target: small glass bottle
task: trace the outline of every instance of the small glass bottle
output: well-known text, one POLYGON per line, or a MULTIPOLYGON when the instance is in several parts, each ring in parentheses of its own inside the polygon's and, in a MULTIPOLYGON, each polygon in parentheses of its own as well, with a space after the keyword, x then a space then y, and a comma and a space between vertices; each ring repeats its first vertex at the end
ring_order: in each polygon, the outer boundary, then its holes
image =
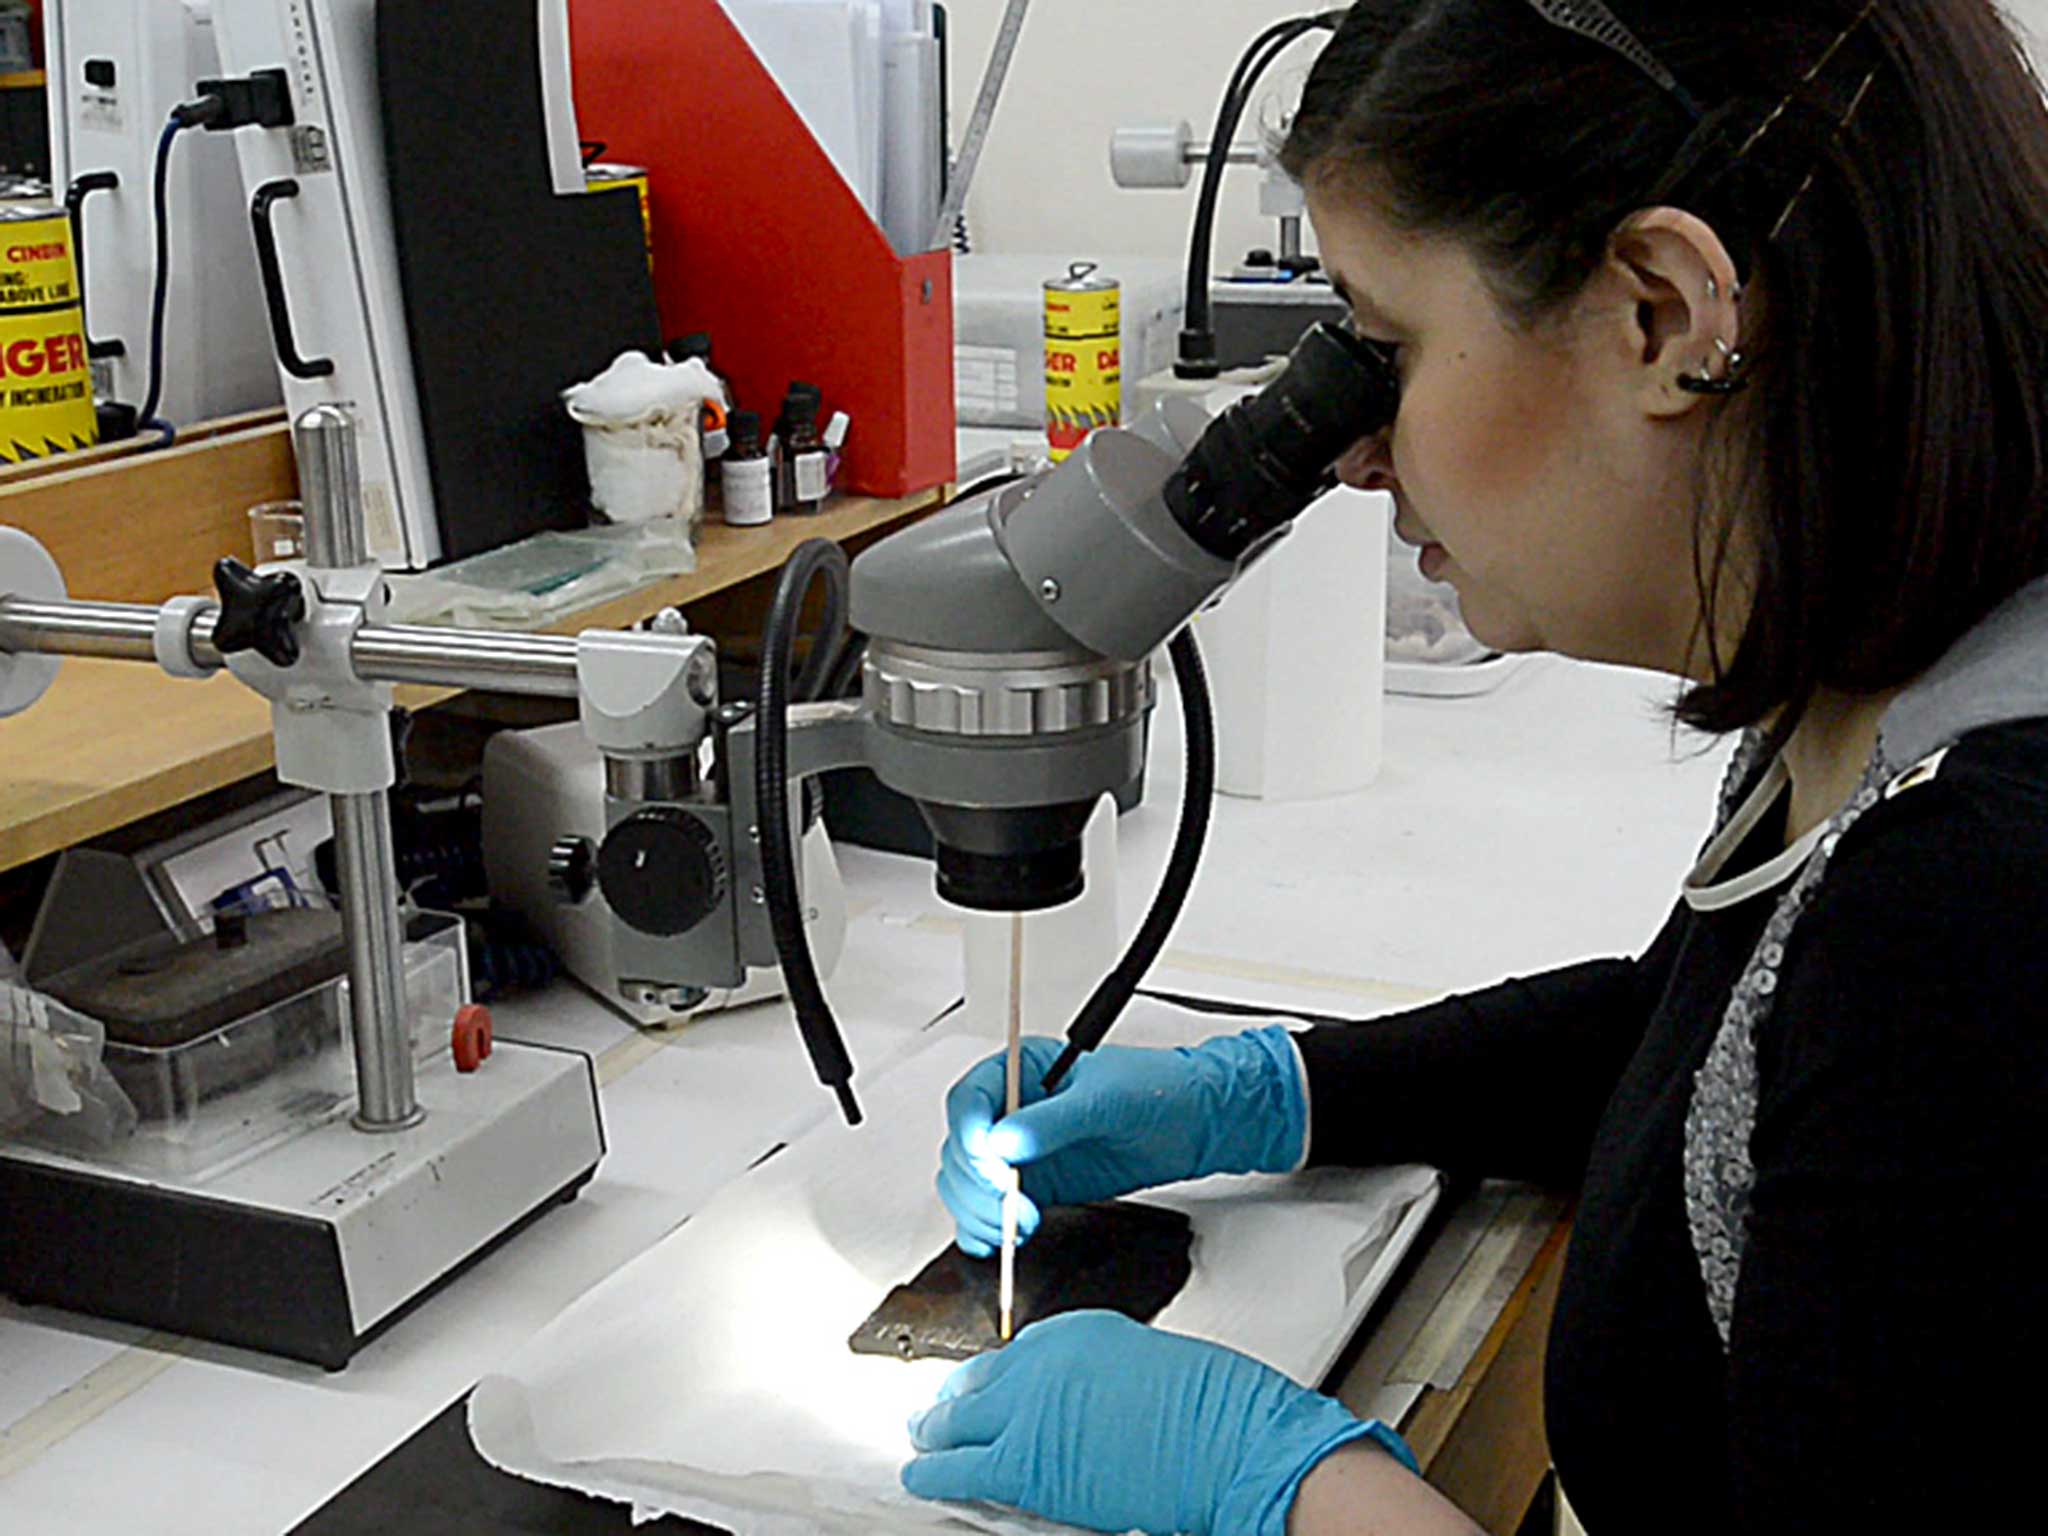
POLYGON ((770 523, 776 508, 771 461, 761 439, 761 423, 758 413, 738 410, 727 421, 728 446, 720 462, 724 522, 731 526, 752 527, 770 523))
POLYGON ((776 429, 780 449, 775 472, 776 510, 784 513, 813 514, 819 511, 829 490, 829 452, 819 435, 818 422, 823 398, 815 386, 793 383, 787 393, 776 429))

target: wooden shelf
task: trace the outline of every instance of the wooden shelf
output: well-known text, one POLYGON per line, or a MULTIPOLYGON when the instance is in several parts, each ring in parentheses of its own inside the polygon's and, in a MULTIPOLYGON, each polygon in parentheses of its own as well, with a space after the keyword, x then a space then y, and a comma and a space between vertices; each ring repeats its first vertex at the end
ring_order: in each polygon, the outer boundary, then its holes
MULTIPOLYGON (((0 723, 0 870, 10 869, 264 771, 274 764, 268 704, 225 674, 203 682, 178 681, 140 663, 73 660, 36 708, 0 723)), ((248 535, 236 522, 250 502, 293 494, 281 426, 215 438, 212 458, 197 444, 190 463, 165 455, 87 467, 53 504, 46 495, 31 505, 0 493, 0 523, 27 527, 53 549, 79 597, 150 603, 177 591, 207 590, 197 578, 151 592, 142 571, 175 567, 194 576, 218 553, 240 553, 248 535), (194 477, 222 472, 230 485, 204 517, 158 518, 111 495, 140 469, 186 489, 194 477), (122 537, 110 526, 88 535, 72 524, 61 537, 48 526, 50 506, 79 508, 87 491, 94 508, 110 507, 171 539, 172 547, 152 557, 148 539, 122 537)), ((875 536, 937 505, 938 491, 896 502, 847 498, 812 518, 780 518, 758 530, 707 525, 696 571, 608 601, 555 626, 557 633, 628 625, 666 606, 689 606, 776 570, 803 539, 875 536)), ((399 689, 399 702, 414 709, 450 696, 455 690, 399 689)))

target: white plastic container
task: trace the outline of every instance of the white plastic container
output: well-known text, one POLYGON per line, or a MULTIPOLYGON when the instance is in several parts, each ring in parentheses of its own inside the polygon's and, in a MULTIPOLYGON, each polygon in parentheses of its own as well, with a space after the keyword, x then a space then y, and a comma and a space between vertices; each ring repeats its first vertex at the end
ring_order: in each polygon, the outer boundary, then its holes
POLYGON ((1356 792, 1374 782, 1382 762, 1388 526, 1393 512, 1390 495, 1342 488, 1328 493, 1297 519, 1292 532, 1229 591, 1221 605, 1197 621, 1217 714, 1219 789, 1228 795, 1268 800, 1301 800, 1356 792))
POLYGON ((637 352, 627 352, 596 378, 563 392, 568 413, 582 428, 593 506, 613 523, 635 525, 666 517, 691 525, 702 515, 705 472, 700 417, 706 399, 723 399, 722 385, 700 360, 658 365, 637 352))

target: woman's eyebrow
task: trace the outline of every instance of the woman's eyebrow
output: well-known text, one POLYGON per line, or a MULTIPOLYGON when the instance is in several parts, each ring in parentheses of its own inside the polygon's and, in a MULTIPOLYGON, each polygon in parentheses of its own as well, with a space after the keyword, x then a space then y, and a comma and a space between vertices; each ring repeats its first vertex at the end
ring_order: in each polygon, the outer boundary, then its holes
POLYGON ((1372 301, 1371 297, 1356 288, 1335 271, 1326 269, 1328 280, 1337 297, 1344 302, 1354 315, 1367 317, 1385 322, 1385 313, 1372 301))

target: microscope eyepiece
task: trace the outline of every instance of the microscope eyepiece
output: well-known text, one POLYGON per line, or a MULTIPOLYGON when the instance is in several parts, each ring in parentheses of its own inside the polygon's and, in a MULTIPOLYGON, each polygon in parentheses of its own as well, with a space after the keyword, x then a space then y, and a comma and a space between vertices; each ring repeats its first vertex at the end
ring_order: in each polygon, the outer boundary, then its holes
POLYGON ((1258 394, 1233 404, 1209 426, 1195 448, 1165 486, 1164 498, 1179 525, 1208 553, 1231 562, 1293 519, 1326 487, 1330 467, 1354 442, 1381 430, 1395 417, 1401 385, 1388 348, 1326 321, 1311 328, 1297 344, 1283 373, 1258 394))

